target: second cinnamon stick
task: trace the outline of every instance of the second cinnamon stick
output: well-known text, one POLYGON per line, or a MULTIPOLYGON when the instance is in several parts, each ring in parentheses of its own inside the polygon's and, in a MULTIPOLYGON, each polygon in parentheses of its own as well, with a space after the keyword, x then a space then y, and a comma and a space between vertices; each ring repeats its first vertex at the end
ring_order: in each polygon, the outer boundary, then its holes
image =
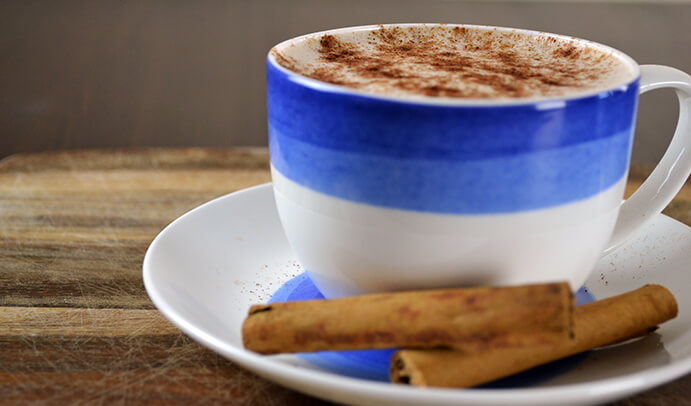
POLYGON ((598 347, 615 343, 646 334, 657 325, 677 316, 677 304, 673 295, 664 287, 657 285, 647 285, 634 291, 587 304, 574 309, 574 339, 561 342, 552 345, 533 348, 500 348, 475 350, 447 350, 439 349, 427 350, 407 349, 398 351, 391 359, 391 381, 421 386, 460 387, 471 387, 511 375, 548 362, 598 347))

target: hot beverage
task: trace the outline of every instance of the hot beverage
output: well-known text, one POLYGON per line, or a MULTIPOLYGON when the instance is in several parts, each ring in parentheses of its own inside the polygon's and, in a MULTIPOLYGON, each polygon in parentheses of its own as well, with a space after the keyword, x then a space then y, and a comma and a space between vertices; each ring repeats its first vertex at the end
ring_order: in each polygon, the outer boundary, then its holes
POLYGON ((582 93, 614 86, 631 80, 634 72, 629 63, 608 49, 600 49, 581 40, 549 34, 539 34, 508 30, 499 30, 442 25, 382 27, 369 31, 356 31, 307 37, 302 45, 273 49, 272 54, 280 65, 290 70, 320 81, 368 92, 387 95, 477 98, 551 97, 582 93))
POLYGON ((605 45, 562 35, 508 28, 441 24, 406 24, 345 28, 304 35, 274 46, 267 58, 267 118, 274 197, 281 224, 296 256, 322 294, 329 298, 388 291, 486 285, 511 285, 567 280, 574 290, 582 285, 604 251, 611 252, 669 203, 691 173, 688 115, 691 111, 691 77, 681 71, 658 65, 640 66, 624 53, 605 45), (631 152, 639 93, 658 88, 675 88, 681 105, 679 124, 671 145, 654 173, 633 196, 622 204, 631 152))

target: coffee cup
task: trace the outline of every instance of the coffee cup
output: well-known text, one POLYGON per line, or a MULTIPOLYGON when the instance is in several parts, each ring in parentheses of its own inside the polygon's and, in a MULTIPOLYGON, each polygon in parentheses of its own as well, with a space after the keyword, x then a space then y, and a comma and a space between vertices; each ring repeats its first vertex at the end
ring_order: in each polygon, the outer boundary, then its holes
POLYGON ((272 179, 277 210, 288 241, 313 282, 327 298, 375 292, 482 285, 509 285, 567 280, 575 290, 582 285, 601 256, 617 248, 671 201, 691 173, 691 76, 671 67, 639 64, 621 51, 593 42, 555 34, 498 27, 437 24, 398 24, 337 29, 293 38, 274 47, 267 57, 268 128, 272 179), (673 139, 660 163, 633 196, 622 202, 629 167, 639 93, 659 88, 674 88, 680 103, 680 116, 673 139))

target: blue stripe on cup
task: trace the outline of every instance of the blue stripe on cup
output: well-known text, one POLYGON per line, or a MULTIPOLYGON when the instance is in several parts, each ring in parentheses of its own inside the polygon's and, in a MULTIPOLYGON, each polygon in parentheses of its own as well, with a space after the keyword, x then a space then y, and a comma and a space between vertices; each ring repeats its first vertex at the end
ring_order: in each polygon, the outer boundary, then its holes
POLYGON ((283 136, 272 127, 270 141, 272 164, 281 174, 299 184, 318 192, 352 201, 390 208, 440 213, 461 214, 504 213, 549 207, 590 197, 611 186, 624 176, 628 163, 630 132, 623 132, 611 137, 573 145, 562 148, 488 159, 464 161, 417 159, 367 155, 324 148, 283 136))
POLYGON ((544 208, 588 198, 610 187, 624 176, 628 165, 639 82, 592 96, 563 100, 552 100, 519 105, 434 105, 385 99, 304 84, 296 75, 286 73, 267 63, 269 142, 272 163, 279 172, 296 183, 325 194, 353 201, 385 207, 439 213, 468 214, 504 213, 544 208))

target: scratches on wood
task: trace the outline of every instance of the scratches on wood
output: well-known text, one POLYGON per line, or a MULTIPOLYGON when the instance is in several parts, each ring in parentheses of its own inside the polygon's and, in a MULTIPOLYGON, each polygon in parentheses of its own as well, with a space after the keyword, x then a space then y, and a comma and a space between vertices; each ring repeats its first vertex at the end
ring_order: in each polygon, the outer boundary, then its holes
POLYGON ((96 169, 123 169, 121 168, 154 170, 165 169, 190 169, 209 168, 248 169, 262 171, 268 171, 268 152, 266 148, 260 147, 248 147, 244 148, 203 148, 169 149, 144 148, 140 149, 123 149, 55 151, 31 154, 19 154, 8 157, 0 161, 0 172, 33 173, 44 171, 82 171, 96 169))
POLYGON ((0 404, 82 405, 89 404, 223 404, 245 405, 324 404, 320 401, 296 393, 259 378, 192 341, 166 320, 155 310, 144 289, 141 276, 142 261, 148 245, 160 230, 181 214, 208 200, 242 188, 269 181, 268 156, 266 149, 184 149, 178 150, 76 151, 13 156, 0 162, 0 404))
POLYGON ((201 347, 185 336, 154 310, 27 308, 0 308, 0 404, 25 404, 29 403, 52 404, 206 404, 229 403, 241 405, 270 404, 322 404, 322 402, 298 394, 261 379, 212 352, 201 347))
POLYGON ((59 308, 18 307, 0 307, 0 337, 33 336, 57 336, 64 337, 79 336, 124 337, 142 335, 176 335, 180 332, 156 310, 124 309, 83 309, 59 308))
MULTIPOLYGON (((298 394, 261 379, 212 352, 201 347, 179 332, 166 330, 144 329, 127 334, 123 325, 122 335, 97 336, 93 330, 84 331, 85 335, 54 336, 50 335, 24 336, 8 336, 0 334, 0 404, 114 404, 224 404, 251 405, 322 404, 322 402, 298 394)), ((155 319, 151 319, 155 326, 161 326, 155 319)))
POLYGON ((133 405, 208 405, 225 404, 242 406, 264 405, 268 406, 301 405, 327 405, 328 403, 299 394, 259 378, 248 372, 223 360, 203 366, 144 368, 118 371, 46 372, 0 373, 0 389, 3 404, 80 405, 106 404, 133 405), (36 384, 39 382, 54 382, 51 386, 36 384))
POLYGON ((145 309, 153 309, 141 282, 141 264, 148 245, 160 230, 181 214, 211 199, 242 188, 269 181, 268 156, 266 149, 205 149, 59 152, 14 156, 0 162, 0 306, 42 306, 145 309))

